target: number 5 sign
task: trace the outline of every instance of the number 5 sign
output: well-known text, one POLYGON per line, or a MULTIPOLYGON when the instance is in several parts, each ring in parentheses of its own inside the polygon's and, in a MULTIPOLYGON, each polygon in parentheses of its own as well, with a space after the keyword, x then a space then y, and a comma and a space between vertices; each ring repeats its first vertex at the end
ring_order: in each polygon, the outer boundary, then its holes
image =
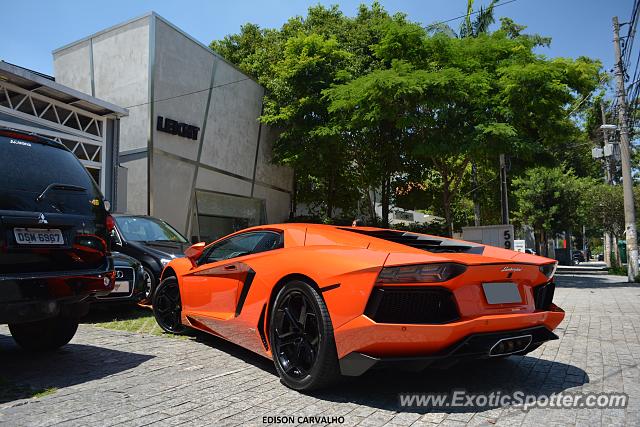
POLYGON ((490 226, 470 227, 463 227, 463 240, 502 248, 512 250, 514 249, 514 229, 513 225, 488 225, 490 226))

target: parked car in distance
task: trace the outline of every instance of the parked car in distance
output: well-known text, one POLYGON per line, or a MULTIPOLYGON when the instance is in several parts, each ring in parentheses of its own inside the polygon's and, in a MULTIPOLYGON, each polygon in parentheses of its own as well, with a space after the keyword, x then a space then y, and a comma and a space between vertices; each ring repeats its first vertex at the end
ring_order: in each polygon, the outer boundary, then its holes
POLYGON ((377 366, 391 366, 419 370, 431 365, 444 367, 464 359, 484 359, 527 354, 547 341, 559 338, 552 332, 564 318, 564 311, 553 304, 555 260, 485 245, 410 232, 366 227, 346 227, 314 224, 290 223, 258 226, 231 234, 208 245, 202 241, 188 248, 184 257, 172 260, 163 270, 160 284, 153 296, 153 311, 158 324, 167 332, 180 333, 189 327, 224 338, 272 360, 282 382, 293 389, 310 390, 330 385, 341 376, 357 376, 377 366))
POLYGON ((144 271, 144 280, 145 286, 144 299, 150 302, 162 270, 173 258, 183 256, 185 250, 189 245, 188 240, 174 228, 165 221, 152 217, 140 215, 113 214, 115 221, 115 227, 111 235, 111 241, 114 250, 134 258, 142 264, 144 271))
POLYGON ((584 252, 580 250, 574 250, 572 254, 572 258, 574 262, 574 263, 578 264, 582 262, 585 262, 586 260, 584 252))
POLYGON ((530 248, 525 248, 524 254, 525 253, 533 255, 537 255, 537 253, 534 249, 530 248))
POLYGON ((127 255, 117 252, 112 252, 112 256, 114 261, 114 267, 116 272, 114 289, 108 294, 97 298, 97 302, 113 302, 124 303, 128 302, 135 303, 139 302, 145 298, 145 294, 146 288, 144 274, 144 269, 141 263, 135 259, 127 255))
POLYGON ((89 310, 89 305, 96 297, 108 294, 113 289, 115 276, 109 245, 109 234, 114 225, 97 185, 80 161, 61 143, 34 135, 2 128, 0 132, 0 238, 0 324, 7 324, 14 339, 21 347, 31 350, 52 350, 68 343, 76 332, 80 318, 89 310))

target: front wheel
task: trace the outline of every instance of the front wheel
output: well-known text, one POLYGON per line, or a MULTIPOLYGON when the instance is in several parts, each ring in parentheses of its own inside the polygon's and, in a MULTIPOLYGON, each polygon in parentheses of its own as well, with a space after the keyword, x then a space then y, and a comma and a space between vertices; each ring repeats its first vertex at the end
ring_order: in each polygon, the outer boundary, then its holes
POLYGON ((32 351, 49 351, 54 350, 68 343, 76 333, 79 323, 78 319, 62 317, 56 317, 56 318, 24 323, 14 324, 9 324, 9 328, 13 338, 22 348, 32 351))
POLYGON ((164 331, 175 334, 180 334, 184 332, 186 328, 181 321, 181 301, 178 282, 176 277, 171 276, 162 281, 153 294, 152 305, 154 316, 158 324, 164 331))
POLYGON ((154 291, 155 291, 155 287, 156 281, 155 276, 151 270, 145 266, 143 268, 144 292, 144 297, 143 302, 152 303, 154 291))
POLYGON ((291 281, 278 292, 271 312, 269 333, 274 363, 283 384, 295 390, 308 391, 328 386, 339 379, 339 368, 333 328, 327 307, 317 290, 303 281, 291 281))

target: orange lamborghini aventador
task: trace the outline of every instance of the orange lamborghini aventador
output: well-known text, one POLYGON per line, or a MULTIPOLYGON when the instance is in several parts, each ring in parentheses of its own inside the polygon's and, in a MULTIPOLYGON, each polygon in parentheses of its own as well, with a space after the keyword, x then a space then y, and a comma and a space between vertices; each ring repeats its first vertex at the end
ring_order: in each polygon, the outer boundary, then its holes
POLYGON ((158 323, 166 332, 179 333, 190 327, 221 337, 266 357, 271 357, 284 384, 299 391, 325 387, 341 375, 357 376, 374 367, 398 364, 403 368, 421 369, 429 365, 449 365, 461 359, 522 355, 557 337, 552 331, 563 320, 564 312, 552 303, 556 262, 550 259, 484 245, 408 232, 366 227, 345 227, 310 224, 282 224, 255 227, 240 231, 209 244, 199 243, 187 249, 185 258, 173 259, 165 268, 153 299, 153 310, 158 323))

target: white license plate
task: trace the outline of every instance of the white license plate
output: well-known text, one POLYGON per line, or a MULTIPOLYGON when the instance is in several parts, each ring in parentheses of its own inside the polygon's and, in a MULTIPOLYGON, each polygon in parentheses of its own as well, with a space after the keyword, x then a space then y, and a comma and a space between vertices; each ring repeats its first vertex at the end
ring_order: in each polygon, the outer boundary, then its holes
POLYGON ((111 293, 129 293, 130 289, 130 283, 127 281, 116 281, 114 287, 114 288, 111 293))
POLYGON ((14 228, 14 235, 17 243, 21 245, 64 245, 64 239, 61 230, 57 229, 24 228, 14 228))
POLYGON ((521 303, 522 301, 517 284, 510 282, 495 282, 493 283, 483 283, 482 285, 485 296, 489 304, 521 303))

